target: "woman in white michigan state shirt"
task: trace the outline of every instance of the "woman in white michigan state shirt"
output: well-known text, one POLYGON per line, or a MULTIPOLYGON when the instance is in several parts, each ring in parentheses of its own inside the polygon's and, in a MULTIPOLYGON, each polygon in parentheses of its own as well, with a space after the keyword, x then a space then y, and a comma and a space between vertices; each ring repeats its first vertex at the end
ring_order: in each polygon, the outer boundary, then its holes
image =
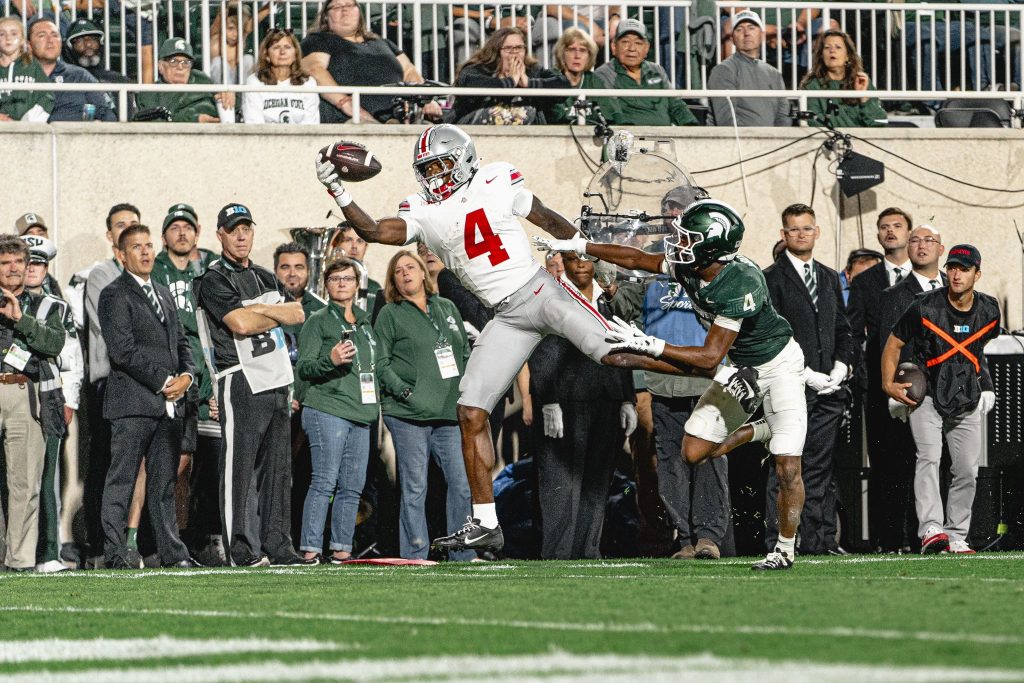
POLYGON ((243 97, 243 121, 247 123, 317 124, 320 120, 319 111, 319 97, 314 93, 289 93, 290 86, 317 85, 316 81, 301 67, 301 48, 290 29, 275 28, 270 30, 261 43, 256 70, 246 81, 247 85, 267 84, 274 90, 246 92, 243 97))

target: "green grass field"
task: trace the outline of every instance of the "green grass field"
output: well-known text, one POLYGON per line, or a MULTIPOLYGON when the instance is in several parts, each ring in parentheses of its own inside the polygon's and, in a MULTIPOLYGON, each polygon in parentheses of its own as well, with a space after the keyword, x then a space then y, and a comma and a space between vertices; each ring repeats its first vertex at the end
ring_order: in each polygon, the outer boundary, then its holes
POLYGON ((298 680, 677 681, 689 676, 719 680, 846 680, 1024 680, 1024 553, 995 553, 972 556, 905 557, 879 556, 799 560, 791 572, 753 573, 744 558, 703 563, 662 560, 587 562, 510 562, 409 567, 360 566, 241 570, 87 571, 48 576, 0 574, 0 681, 211 681, 298 680))

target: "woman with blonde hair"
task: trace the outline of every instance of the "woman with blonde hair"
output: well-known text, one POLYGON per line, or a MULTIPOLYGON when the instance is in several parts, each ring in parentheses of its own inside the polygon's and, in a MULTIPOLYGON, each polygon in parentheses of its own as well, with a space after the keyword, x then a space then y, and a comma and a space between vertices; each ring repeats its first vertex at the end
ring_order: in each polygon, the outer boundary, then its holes
POLYGON ((253 29, 252 12, 247 5, 241 5, 241 28, 239 24, 239 12, 238 5, 229 5, 216 15, 211 25, 210 46, 211 57, 210 74, 211 80, 216 83, 238 84, 241 80, 239 76, 239 62, 241 62, 241 70, 243 79, 252 73, 255 61, 251 53, 246 52, 245 42, 253 29))
MULTIPOLYGON (((570 27, 563 32, 556 43, 553 50, 556 68, 572 86, 581 90, 603 89, 604 85, 593 72, 599 47, 585 30, 575 27, 570 27)), ((576 122, 576 113, 574 108, 577 98, 569 98, 553 106, 552 119, 547 123, 565 123, 576 122)), ((620 108, 614 98, 589 97, 597 106, 605 121, 611 124, 615 124, 620 114, 620 108)), ((592 109, 587 118, 587 123, 596 123, 599 119, 592 109)))
MULTIPOLYGON (((850 36, 840 30, 830 30, 823 33, 817 40, 814 47, 812 68, 802 80, 799 88, 809 90, 853 90, 864 91, 875 90, 863 68, 863 63, 850 36)), ((850 99, 822 98, 808 98, 808 109, 816 114, 822 124, 827 120, 835 127, 870 127, 887 125, 887 116, 877 97, 864 97, 850 99)))
MULTIPOLYGON (((0 82, 48 82, 48 78, 39 63, 35 61, 27 50, 24 30, 21 20, 16 16, 0 18, 0 82)), ((18 91, 5 91, 0 88, 0 121, 24 120, 35 122, 47 122, 54 105, 54 92, 22 90, 18 91)))
POLYGON ((246 80, 247 85, 265 84, 276 87, 275 91, 250 91, 243 94, 243 119, 245 123, 320 124, 319 96, 314 93, 287 93, 288 87, 308 85, 316 87, 317 83, 302 67, 302 56, 300 44, 290 29, 274 28, 269 30, 260 45, 255 71, 246 80))
MULTIPOLYGON (((471 496, 461 449, 461 435, 456 413, 460 379, 465 369, 470 347, 461 316, 453 303, 437 294, 424 262, 416 253, 404 249, 395 254, 388 265, 385 288, 386 305, 382 308, 374 326, 379 347, 378 374, 383 393, 382 408, 385 423, 393 439, 401 494, 399 539, 401 558, 426 559, 431 546, 426 517, 427 475, 431 457, 440 466, 447 483, 447 534, 456 532, 471 514, 471 496)), ((448 556, 452 560, 471 560, 474 551, 459 551, 448 556)))

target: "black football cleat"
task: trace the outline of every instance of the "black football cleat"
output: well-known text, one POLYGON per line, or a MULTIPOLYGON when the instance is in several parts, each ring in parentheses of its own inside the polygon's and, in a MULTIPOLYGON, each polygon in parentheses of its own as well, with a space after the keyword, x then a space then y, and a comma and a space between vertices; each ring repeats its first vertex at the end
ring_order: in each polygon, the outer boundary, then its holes
POLYGON ((478 519, 467 517, 466 523, 455 533, 434 540, 431 545, 435 548, 451 551, 467 549, 482 551, 498 551, 502 549, 504 544, 503 534, 500 525, 492 529, 481 526, 478 519))
POLYGON ((781 551, 776 548, 776 550, 767 554, 766 558, 752 565, 751 569, 755 571, 787 570, 792 568, 793 564, 792 558, 789 557, 787 553, 781 551))
POLYGON ((748 414, 753 414, 760 405, 764 397, 758 386, 758 372, 755 368, 748 366, 737 366, 736 371, 723 385, 724 391, 733 397, 748 414))

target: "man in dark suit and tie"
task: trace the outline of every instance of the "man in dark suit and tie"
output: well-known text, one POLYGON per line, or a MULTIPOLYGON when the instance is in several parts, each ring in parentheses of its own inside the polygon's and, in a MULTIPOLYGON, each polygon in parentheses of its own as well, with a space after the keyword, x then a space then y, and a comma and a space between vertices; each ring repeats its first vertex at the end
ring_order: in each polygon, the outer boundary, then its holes
MULTIPOLYGON (((838 272, 813 259, 813 250, 820 233, 813 209, 805 204, 794 204, 783 210, 781 235, 786 247, 773 264, 765 270, 765 278, 774 307, 791 324, 794 338, 804 352, 808 416, 807 434, 802 459, 802 473, 805 491, 805 502, 800 523, 800 552, 804 554, 841 553, 835 537, 836 489, 832 480, 834 447, 847 393, 844 383, 857 355, 844 306, 838 272)), ((765 542, 773 549, 777 537, 775 501, 778 484, 773 467, 769 477, 769 493, 766 498, 768 526, 765 542)))
POLYGON ((148 227, 138 224, 126 228, 119 237, 116 254, 125 271, 102 291, 97 309, 111 364, 103 408, 103 417, 111 422, 111 464, 106 477, 101 514, 106 565, 112 568, 137 567, 137 555, 127 549, 126 536, 128 509, 142 456, 146 458, 148 507, 159 555, 164 566, 194 567, 177 528, 174 491, 183 430, 184 398, 193 381, 194 369, 190 345, 179 322, 176 306, 168 290, 150 279, 156 254, 148 227))
POLYGON ((892 306, 883 296, 883 291, 902 281, 911 272, 907 246, 913 224, 911 216, 900 208, 887 208, 880 213, 876 223, 878 240, 884 251, 884 260, 858 275, 851 284, 848 313, 851 330, 858 347, 863 349, 863 366, 857 370, 865 377, 864 412, 870 468, 869 501, 869 523, 873 546, 884 551, 902 551, 916 535, 916 523, 913 519, 912 490, 911 482, 916 455, 909 427, 891 417, 888 411, 888 398, 883 391, 880 374, 881 360, 880 350, 886 341, 881 336, 881 313, 892 306))

